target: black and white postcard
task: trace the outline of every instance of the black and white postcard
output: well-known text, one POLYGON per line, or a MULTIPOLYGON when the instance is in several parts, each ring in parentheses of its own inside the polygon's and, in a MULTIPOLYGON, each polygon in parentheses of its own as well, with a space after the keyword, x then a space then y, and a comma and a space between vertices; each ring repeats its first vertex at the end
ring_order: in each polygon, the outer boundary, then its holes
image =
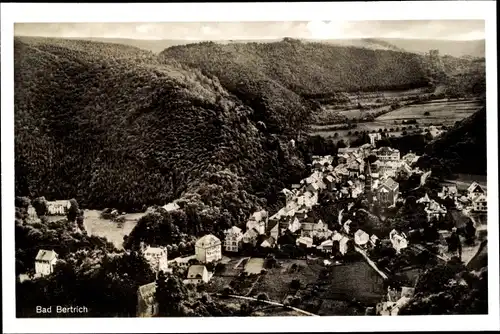
POLYGON ((486 1, 428 2, 402 2, 170 4, 2 4, 2 206, 4 323, 8 332, 134 331, 205 332, 431 330, 498 329, 498 233, 496 33, 495 3, 486 1))

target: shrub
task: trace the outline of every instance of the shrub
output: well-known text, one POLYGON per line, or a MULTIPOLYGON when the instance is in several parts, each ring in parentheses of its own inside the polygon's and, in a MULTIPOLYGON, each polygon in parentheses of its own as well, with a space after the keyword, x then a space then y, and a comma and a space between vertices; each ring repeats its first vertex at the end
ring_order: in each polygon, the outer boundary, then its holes
POLYGON ((257 296, 257 299, 260 300, 267 300, 265 301, 269 300, 269 298, 267 294, 263 292, 261 294, 260 292, 257 296))

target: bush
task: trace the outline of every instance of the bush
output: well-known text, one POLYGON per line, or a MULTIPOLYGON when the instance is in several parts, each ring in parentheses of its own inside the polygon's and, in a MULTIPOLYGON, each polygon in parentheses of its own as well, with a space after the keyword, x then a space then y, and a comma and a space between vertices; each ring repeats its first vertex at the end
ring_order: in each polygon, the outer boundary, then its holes
POLYGON ((260 300, 268 301, 269 299, 268 295, 266 293, 262 292, 261 294, 260 292, 257 296, 257 299, 260 300))
POLYGON ((290 288, 298 290, 299 288, 300 290, 301 285, 300 280, 296 279, 293 279, 290 284, 290 288))

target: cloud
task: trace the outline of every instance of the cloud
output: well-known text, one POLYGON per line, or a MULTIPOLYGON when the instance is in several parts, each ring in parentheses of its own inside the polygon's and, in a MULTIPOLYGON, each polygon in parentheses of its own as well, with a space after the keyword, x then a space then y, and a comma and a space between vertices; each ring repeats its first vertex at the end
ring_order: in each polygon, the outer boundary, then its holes
POLYGON ((108 37, 140 39, 172 39, 211 40, 250 39, 264 39, 290 37, 297 38, 330 39, 345 38, 392 38, 449 39, 479 39, 484 38, 484 21, 474 20, 438 20, 394 21, 336 21, 260 22, 215 22, 127 23, 29 23, 15 24, 15 35, 58 37, 108 37))

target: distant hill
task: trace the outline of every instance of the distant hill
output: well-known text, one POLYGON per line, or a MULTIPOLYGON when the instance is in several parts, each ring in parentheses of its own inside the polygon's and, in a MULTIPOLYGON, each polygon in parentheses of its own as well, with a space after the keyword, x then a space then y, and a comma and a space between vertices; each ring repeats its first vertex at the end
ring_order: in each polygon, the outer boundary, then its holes
MULTIPOLYGON (((352 46, 373 49, 389 50, 422 54, 427 53, 432 49, 438 49, 442 55, 447 55, 457 57, 469 56, 474 57, 485 57, 485 40, 456 41, 452 40, 405 39, 399 38, 360 38, 358 39, 327 39, 323 40, 301 39, 305 42, 320 43, 341 46, 352 46)), ((156 53, 159 53, 168 47, 203 42, 200 40, 177 40, 167 39, 157 40, 137 39, 115 38, 88 37, 86 38, 72 38, 70 39, 87 40, 101 42, 122 44, 136 47, 156 53)), ((283 39, 256 39, 252 40, 241 39, 239 40, 231 40, 213 41, 219 44, 270 43, 278 42, 283 39)))

